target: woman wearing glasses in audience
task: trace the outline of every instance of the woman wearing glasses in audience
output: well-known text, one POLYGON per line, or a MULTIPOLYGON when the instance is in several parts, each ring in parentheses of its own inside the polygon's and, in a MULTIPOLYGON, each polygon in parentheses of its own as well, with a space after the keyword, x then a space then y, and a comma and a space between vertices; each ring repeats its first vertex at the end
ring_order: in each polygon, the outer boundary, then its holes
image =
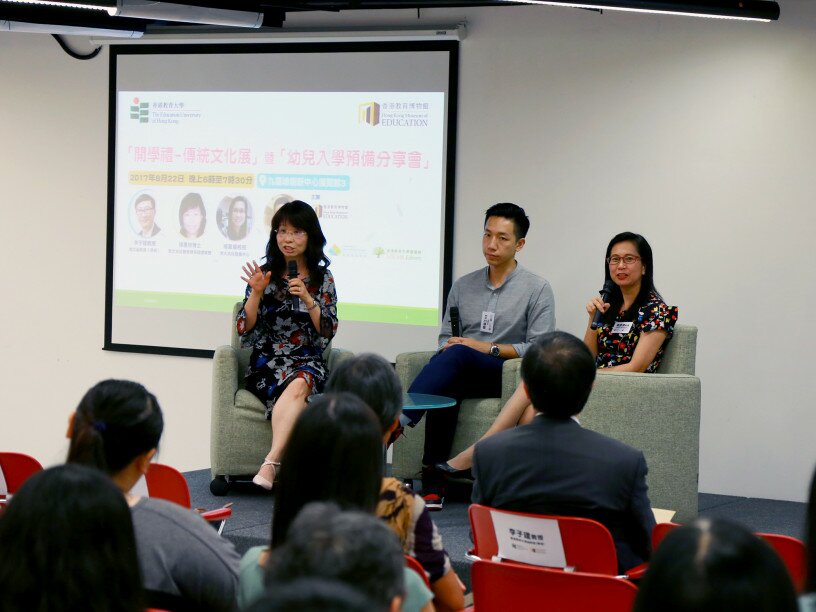
POLYGON ((328 372, 323 353, 337 330, 337 299, 333 277, 328 268, 330 261, 323 252, 326 241, 314 209, 303 201, 295 200, 284 205, 274 215, 264 265, 260 267, 255 261, 244 264, 242 280, 247 283, 244 304, 237 318, 237 330, 243 346, 253 348, 244 386, 266 405, 266 418, 270 420, 274 435, 271 448, 252 482, 267 490, 271 490, 281 464, 280 458, 294 423, 305 407, 309 395, 322 391, 328 372), (296 266, 298 276, 289 278, 291 266, 296 266))
MULTIPOLYGON (((668 306, 654 286, 652 249, 643 236, 630 232, 623 232, 613 237, 607 246, 604 267, 605 280, 614 284, 607 304, 596 294, 586 305, 588 319, 583 341, 596 358, 596 367, 602 372, 656 372, 662 360, 666 344, 672 336, 678 313, 677 306, 668 306), (599 326, 593 330, 592 323, 597 311, 602 313, 599 326)), ((523 388, 519 386, 505 405, 484 437, 515 426, 529 423, 535 413, 523 388)), ((449 478, 470 478, 474 444, 447 462, 439 464, 435 467, 449 478)))

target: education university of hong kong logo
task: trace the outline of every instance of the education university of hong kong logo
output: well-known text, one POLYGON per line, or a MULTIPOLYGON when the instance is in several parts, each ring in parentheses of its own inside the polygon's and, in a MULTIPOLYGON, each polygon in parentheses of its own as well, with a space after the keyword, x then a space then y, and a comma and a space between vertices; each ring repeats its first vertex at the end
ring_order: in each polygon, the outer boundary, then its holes
POLYGON ((130 119, 139 121, 141 123, 149 123, 149 102, 140 102, 139 97, 134 97, 130 106, 130 119))
POLYGON ((358 104, 358 123, 366 123, 372 126, 376 126, 380 121, 380 105, 375 102, 370 102, 366 103, 358 104))

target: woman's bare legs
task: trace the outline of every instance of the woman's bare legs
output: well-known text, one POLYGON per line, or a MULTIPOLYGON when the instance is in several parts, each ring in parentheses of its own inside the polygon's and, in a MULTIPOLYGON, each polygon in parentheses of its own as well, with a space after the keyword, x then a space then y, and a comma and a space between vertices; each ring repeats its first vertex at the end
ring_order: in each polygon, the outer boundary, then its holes
MULTIPOLYGON (((503 407, 494 422, 481 439, 483 439, 501 431, 512 428, 519 424, 524 424, 529 422, 535 414, 530 401, 521 383, 511 397, 503 407)), ((463 470, 472 467, 475 443, 447 462, 451 467, 458 470, 463 470)))
MULTIPOLYGON (((271 427, 273 435, 271 449, 265 459, 276 464, 280 462, 280 458, 295 422, 307 405, 306 400, 310 392, 309 384, 302 378, 295 378, 286 387, 276 402, 272 412, 271 427)), ((274 483, 277 470, 276 465, 264 464, 256 475, 270 483, 274 483)))

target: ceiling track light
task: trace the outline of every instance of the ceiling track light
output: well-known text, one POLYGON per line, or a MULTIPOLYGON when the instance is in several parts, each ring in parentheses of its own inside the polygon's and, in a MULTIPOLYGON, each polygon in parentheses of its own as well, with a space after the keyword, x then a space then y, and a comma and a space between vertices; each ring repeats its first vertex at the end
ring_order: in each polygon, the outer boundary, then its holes
POLYGON ((163 2, 157 2, 153 0, 117 0, 115 16, 119 17, 210 25, 229 27, 260 28, 263 23, 264 17, 263 13, 192 5, 163 2))
POLYGON ((0 2, 0 31, 11 31, 37 33, 135 38, 141 37, 145 30, 145 23, 138 20, 115 18, 103 11, 61 7, 30 4, 0 2))
POLYGON ((514 4, 533 4, 601 10, 650 13, 712 18, 760 21, 769 21, 778 20, 780 12, 778 2, 769 0, 691 0, 687 1, 657 0, 500 0, 514 4))

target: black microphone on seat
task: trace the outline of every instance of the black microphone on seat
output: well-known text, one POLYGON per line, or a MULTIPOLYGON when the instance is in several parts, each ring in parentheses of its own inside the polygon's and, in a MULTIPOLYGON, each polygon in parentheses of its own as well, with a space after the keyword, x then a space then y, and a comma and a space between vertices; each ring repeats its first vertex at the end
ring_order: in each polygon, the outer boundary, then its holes
MULTIPOLYGON (((599 292, 601 299, 604 303, 608 303, 612 292, 614 290, 615 284, 611 279, 607 279, 599 292)), ((604 313, 599 309, 596 311, 591 324, 591 329, 597 329, 600 325, 600 321, 604 313)))
POLYGON ((453 337, 461 337, 461 327, 459 309, 458 307, 450 307, 450 313, 451 333, 453 337))
MULTIPOLYGON (((297 262, 291 259, 288 263, 288 278, 291 279, 297 278, 298 274, 297 267, 297 262)), ((296 296, 292 296, 292 307, 294 311, 299 311, 299 300, 296 296)))

